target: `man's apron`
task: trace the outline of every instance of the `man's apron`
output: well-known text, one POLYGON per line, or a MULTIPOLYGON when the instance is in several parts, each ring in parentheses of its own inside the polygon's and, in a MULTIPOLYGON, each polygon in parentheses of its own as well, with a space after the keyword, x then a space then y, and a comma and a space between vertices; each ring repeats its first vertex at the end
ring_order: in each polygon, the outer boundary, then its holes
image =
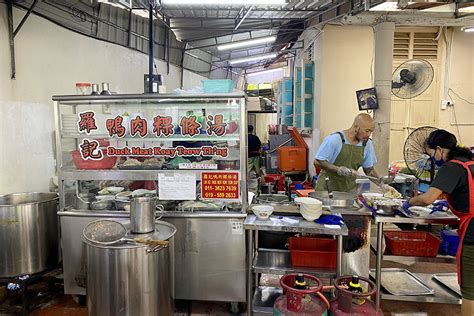
POLYGON ((453 208, 451 200, 449 196, 447 198, 449 206, 451 210, 456 216, 460 218, 460 224, 458 230, 458 234, 460 238, 460 241, 456 256, 457 260, 458 283, 461 285, 461 264, 462 248, 465 235, 470 223, 471 219, 474 218, 474 182, 472 176, 471 166, 474 166, 474 161, 470 161, 464 162, 457 160, 450 160, 450 162, 458 164, 462 166, 466 169, 468 178, 469 198, 469 212, 459 212, 453 208))
MULTIPOLYGON (((334 163, 335 166, 342 166, 356 170, 361 167, 364 157, 364 153, 366 142, 361 146, 346 144, 344 136, 341 132, 337 132, 341 138, 342 142, 342 148, 334 163)), ((329 177, 330 187, 331 191, 355 192, 357 187, 355 177, 345 177, 333 172, 329 172, 325 170, 321 170, 320 174, 319 174, 316 186, 316 191, 328 191, 327 185, 325 179, 327 175, 329 177)))

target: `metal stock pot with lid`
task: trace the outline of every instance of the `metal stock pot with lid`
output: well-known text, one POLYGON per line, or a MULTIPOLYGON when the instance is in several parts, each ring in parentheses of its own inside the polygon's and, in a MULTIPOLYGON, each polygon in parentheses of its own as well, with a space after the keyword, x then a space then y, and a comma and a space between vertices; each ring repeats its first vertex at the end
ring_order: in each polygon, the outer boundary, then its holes
POLYGON ((58 197, 56 193, 17 193, 0 196, 0 277, 10 277, 41 272, 53 267, 60 262, 60 247, 57 212, 58 210, 58 197))

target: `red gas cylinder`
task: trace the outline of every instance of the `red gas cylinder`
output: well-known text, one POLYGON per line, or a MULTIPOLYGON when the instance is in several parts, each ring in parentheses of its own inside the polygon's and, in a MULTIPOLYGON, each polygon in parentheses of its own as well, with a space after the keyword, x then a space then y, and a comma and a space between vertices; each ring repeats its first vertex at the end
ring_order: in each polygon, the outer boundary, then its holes
POLYGON ((320 280, 313 276, 305 274, 289 274, 283 276, 280 280, 284 295, 278 297, 274 304, 273 315, 280 316, 284 315, 289 316, 302 316, 306 315, 317 316, 322 316, 327 315, 327 310, 329 307, 329 303, 325 299, 325 303, 321 297, 322 283, 320 280), (310 280, 314 281, 315 285, 307 286, 310 280))
POLYGON ((354 288, 352 284, 353 276, 342 276, 335 279, 336 298, 330 301, 330 310, 334 316, 383 316, 383 312, 379 307, 377 310, 375 303, 370 299, 376 292, 375 284, 367 278, 357 277, 359 280, 363 281, 367 284, 368 288, 366 292, 356 291, 351 291, 351 288, 354 288))

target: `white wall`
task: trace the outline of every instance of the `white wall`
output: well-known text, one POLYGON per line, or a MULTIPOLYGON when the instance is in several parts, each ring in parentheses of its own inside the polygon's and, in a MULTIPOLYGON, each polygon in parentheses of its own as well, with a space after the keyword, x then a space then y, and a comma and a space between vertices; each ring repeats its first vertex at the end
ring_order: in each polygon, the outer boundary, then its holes
POLYGON ((359 113, 356 99, 355 91, 372 86, 371 72, 373 48, 373 33, 371 27, 359 26, 344 26, 326 25, 319 36, 319 31, 306 31, 311 33, 303 34, 306 46, 308 41, 314 41, 314 55, 313 59, 315 68, 313 122, 313 128, 312 137, 305 139, 309 147, 309 166, 311 174, 314 174, 313 160, 320 144, 325 137, 336 131, 350 127, 355 116, 359 113))
POLYGON ((447 33, 448 43, 451 42, 452 46, 450 59, 448 54, 444 54, 447 59, 446 63, 442 69, 444 75, 447 67, 446 77, 444 82, 451 91, 446 95, 444 89, 444 84, 440 84, 440 100, 450 100, 454 101, 454 109, 451 107, 441 111, 440 105, 438 114, 439 120, 438 127, 445 129, 456 135, 461 142, 465 145, 474 146, 474 105, 460 99, 457 95, 470 102, 474 102, 474 34, 462 32, 459 28, 455 28, 447 33), (454 113, 456 114, 458 127, 457 127, 454 117, 454 113))
POLYGON ((263 71, 260 73, 258 73, 247 75, 247 83, 250 84, 271 83, 282 79, 284 75, 284 70, 285 69, 282 68, 278 69, 273 69, 270 71, 263 71))
MULTIPOLYGON (((54 174, 55 162, 53 155, 53 138, 54 122, 51 96, 61 94, 75 94, 75 82, 109 82, 112 91, 120 93, 143 93, 143 74, 148 73, 148 57, 144 54, 119 46, 89 38, 69 31, 34 15, 30 16, 15 39, 16 80, 10 80, 10 51, 8 43, 8 30, 6 5, 0 3, 0 80, 0 115, 3 119, 0 128, 0 194, 24 191, 47 191, 50 177, 54 174)), ((159 73, 164 75, 164 82, 169 93, 180 85, 180 68, 170 65, 170 74, 166 76, 166 64, 158 59, 156 63, 159 73)), ((184 89, 200 85, 200 81, 205 78, 185 70, 184 77, 184 89)), ((14 8, 14 20, 17 24, 25 12, 14 8)))

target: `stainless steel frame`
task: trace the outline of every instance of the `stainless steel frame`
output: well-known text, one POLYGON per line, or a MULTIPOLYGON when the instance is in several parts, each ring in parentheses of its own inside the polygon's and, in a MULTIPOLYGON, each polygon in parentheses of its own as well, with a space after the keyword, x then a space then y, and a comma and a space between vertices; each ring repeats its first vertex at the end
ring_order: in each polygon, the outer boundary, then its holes
MULTIPOLYGON (((431 296, 399 296, 389 295, 381 293, 381 267, 383 258, 392 260, 400 258, 402 261, 412 257, 383 256, 382 244, 384 224, 386 223, 425 224, 441 224, 454 225, 459 223, 459 219, 457 217, 447 218, 425 218, 419 219, 415 218, 411 218, 375 215, 374 218, 377 225, 377 236, 375 248, 376 260, 375 278, 377 290, 376 299, 376 303, 377 309, 380 305, 380 299, 409 301, 422 302, 444 303, 455 304, 460 304, 459 298, 455 297, 439 286, 437 286, 430 280, 431 274, 427 277, 426 274, 416 274, 430 286, 435 289, 437 295, 431 296)), ((453 259, 449 260, 444 256, 437 256, 439 257, 431 258, 417 257, 415 261, 440 262, 453 262, 453 259)))
POLYGON ((273 301, 267 299, 263 302, 264 298, 270 296, 275 299, 280 292, 275 288, 259 287, 255 277, 255 292, 253 291, 254 285, 254 278, 256 274, 260 273, 283 274, 296 271, 291 266, 287 252, 270 249, 259 249, 256 242, 259 231, 273 231, 301 233, 307 233, 327 235, 334 235, 337 239, 337 257, 336 270, 326 269, 315 269, 301 268, 296 270, 326 278, 333 278, 342 275, 342 237, 348 235, 348 230, 346 226, 343 226, 339 229, 332 229, 316 223, 307 221, 300 217, 291 217, 298 222, 292 224, 285 222, 278 221, 277 217, 271 217, 270 220, 263 221, 259 220, 253 215, 248 215, 244 223, 244 227, 247 231, 247 249, 248 253, 247 264, 247 315, 252 315, 252 313, 272 313, 273 301))
MULTIPOLYGON (((65 294, 85 294, 85 289, 78 286, 75 280, 81 269, 82 246, 81 239, 83 227, 92 220, 102 217, 124 220, 129 218, 129 213, 112 211, 93 211, 67 208, 64 181, 93 180, 157 180, 160 173, 180 172, 180 170, 78 170, 63 166, 61 117, 60 106, 67 105, 71 107, 70 113, 77 113, 77 105, 105 105, 109 103, 117 104, 148 103, 159 106, 172 103, 187 108, 201 107, 204 102, 211 100, 220 100, 227 105, 230 99, 238 99, 239 105, 228 105, 240 114, 240 134, 230 137, 223 136, 220 140, 234 139, 239 141, 240 153, 240 187, 242 207, 242 212, 212 213, 186 212, 165 212, 163 219, 176 225, 178 230, 175 236, 176 268, 176 298, 238 302, 245 301, 246 273, 245 233, 242 227, 247 207, 246 167, 247 163, 247 133, 245 95, 241 93, 224 94, 176 95, 141 94, 102 96, 53 96, 56 124, 56 153, 59 178, 60 208, 59 214, 62 231, 61 240, 63 251, 65 294)), ((86 135, 68 136, 76 141, 86 135)), ((188 172, 195 172, 199 178, 201 170, 184 170, 188 172)), ((170 136, 167 140, 179 140, 170 136)), ((214 136, 208 139, 219 139, 214 136)))

